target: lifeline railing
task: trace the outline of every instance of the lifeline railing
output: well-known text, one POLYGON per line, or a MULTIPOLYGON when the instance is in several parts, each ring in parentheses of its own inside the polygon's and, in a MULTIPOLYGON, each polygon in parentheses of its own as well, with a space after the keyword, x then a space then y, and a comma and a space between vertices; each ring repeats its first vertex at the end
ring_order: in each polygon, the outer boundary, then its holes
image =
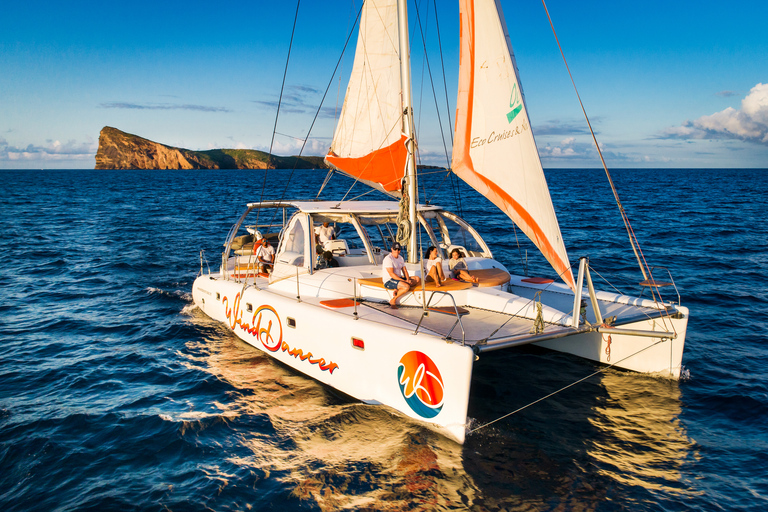
MULTIPOLYGON (((465 345, 466 338, 466 334, 461 320, 461 316, 454 298, 449 292, 437 291, 431 291, 429 299, 425 303, 424 310, 413 334, 417 334, 424 318, 428 316, 429 312, 429 307, 435 295, 439 294, 447 296, 451 299, 456 317, 456 321, 446 335, 445 338, 450 340, 451 334, 458 324, 460 326, 462 333, 462 340, 461 338, 462 345, 465 345)), ((422 303, 423 299, 424 295, 422 295, 422 303)))

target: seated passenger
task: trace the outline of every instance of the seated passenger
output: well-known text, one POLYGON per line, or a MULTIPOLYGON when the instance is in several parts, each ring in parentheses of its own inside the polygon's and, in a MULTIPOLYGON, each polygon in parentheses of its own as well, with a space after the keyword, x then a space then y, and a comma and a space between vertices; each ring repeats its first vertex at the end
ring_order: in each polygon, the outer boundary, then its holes
POLYGON ((451 273, 451 277, 456 280, 462 280, 474 283, 478 283, 479 279, 469 273, 462 251, 455 247, 451 252, 451 258, 449 261, 449 266, 451 273))
POLYGON ((405 264, 404 259, 400 255, 401 245, 395 241, 390 252, 384 259, 382 265, 382 281, 386 289, 393 290, 393 298, 389 301, 391 309, 397 308, 396 300, 398 296, 402 295, 408 292, 412 286, 416 286, 421 282, 418 276, 409 276, 405 264))
POLYGON ((316 266, 318 269, 323 261, 323 259, 324 249, 322 245, 323 244, 316 244, 315 246, 316 262, 316 266))
POLYGON ((442 258, 440 258, 438 250, 435 246, 431 246, 426 250, 424 259, 425 269, 425 274, 426 276, 425 281, 431 278, 435 283, 437 287, 441 287, 443 282, 447 281, 442 268, 442 258))
POLYGON ((272 273, 274 262, 274 248, 271 246, 266 238, 261 238, 259 246, 255 254, 257 261, 257 267, 259 272, 272 273))
POLYGON ((330 251, 323 251, 321 259, 317 266, 317 269, 334 268, 340 267, 338 261, 333 257, 333 253, 330 251))

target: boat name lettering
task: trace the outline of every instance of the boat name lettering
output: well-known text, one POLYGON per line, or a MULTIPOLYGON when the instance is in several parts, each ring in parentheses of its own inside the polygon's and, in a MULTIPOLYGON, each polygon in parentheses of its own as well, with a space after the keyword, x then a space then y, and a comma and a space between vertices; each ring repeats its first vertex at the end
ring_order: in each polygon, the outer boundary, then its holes
POLYGON ((491 144, 495 142, 512 138, 523 133, 529 129, 529 124, 526 122, 517 127, 499 132, 493 131, 485 138, 477 137, 473 137, 470 147, 475 148, 483 146, 487 144, 491 144))
POLYGON ((312 364, 318 365, 319 369, 331 373, 339 366, 333 362, 327 362, 323 357, 314 357, 311 351, 305 354, 302 348, 292 348, 283 338, 282 324, 278 315, 273 307, 266 305, 259 306, 254 313, 250 324, 243 321, 243 311, 240 307, 241 297, 239 293, 235 297, 233 307, 229 308, 228 296, 222 297, 222 303, 225 308, 225 313, 230 326, 233 330, 238 326, 247 333, 257 338, 268 351, 273 352, 281 351, 302 361, 306 361, 312 364))

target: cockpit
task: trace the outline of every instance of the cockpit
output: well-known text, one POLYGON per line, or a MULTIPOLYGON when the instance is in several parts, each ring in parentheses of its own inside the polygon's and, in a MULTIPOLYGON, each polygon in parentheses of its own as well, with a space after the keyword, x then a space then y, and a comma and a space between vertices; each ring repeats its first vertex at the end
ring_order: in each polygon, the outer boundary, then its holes
MULTIPOLYGON (((327 251, 340 268, 367 265, 380 265, 397 237, 399 206, 398 202, 372 201, 339 203, 330 202, 252 203, 231 230, 227 239, 222 260, 222 270, 236 277, 247 277, 257 243, 263 237, 275 248, 275 264, 271 278, 316 272, 324 266, 323 257, 327 251)), ((437 247, 441 257, 446 259, 454 248, 459 248, 467 257, 493 258, 491 251, 476 231, 461 218, 438 207, 419 205, 418 212, 417 238, 420 253, 429 246, 437 247)), ((410 229, 406 222, 405 229, 410 229)))

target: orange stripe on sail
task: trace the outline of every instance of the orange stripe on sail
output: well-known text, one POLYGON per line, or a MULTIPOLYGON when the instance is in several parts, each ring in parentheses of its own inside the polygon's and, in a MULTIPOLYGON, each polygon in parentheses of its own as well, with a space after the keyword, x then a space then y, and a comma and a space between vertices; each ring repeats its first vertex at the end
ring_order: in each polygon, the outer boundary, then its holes
POLYGON ((538 224, 526 209, 495 183, 475 171, 470 154, 471 122, 473 112, 475 44, 474 4, 472 0, 460 0, 460 19, 461 25, 459 87, 457 103, 455 138, 456 142, 453 153, 453 171, 466 182, 490 200, 513 220, 515 220, 531 239, 569 287, 575 290, 575 283, 569 264, 562 260, 538 224))
POLYGON ((331 152, 325 157, 326 161, 343 172, 361 180, 377 183, 386 191, 400 191, 402 179, 404 175, 407 156, 406 139, 405 135, 401 135, 400 139, 392 144, 361 157, 347 158, 340 157, 331 152))
POLYGON ((474 5, 472 0, 461 0, 460 5, 460 58, 459 81, 456 116, 455 133, 455 143, 452 158, 454 170, 458 167, 466 167, 473 170, 473 167, 469 153, 470 143, 470 128, 473 109, 474 81, 473 71, 474 65, 474 5))
POLYGON ((478 183, 471 183, 470 179, 478 180, 487 188, 487 192, 482 194, 514 220, 517 216, 517 222, 535 244, 568 286, 575 290, 575 282, 569 264, 562 260, 540 227, 527 210, 496 184, 472 169, 464 169, 469 175, 461 178, 479 191, 478 183))

